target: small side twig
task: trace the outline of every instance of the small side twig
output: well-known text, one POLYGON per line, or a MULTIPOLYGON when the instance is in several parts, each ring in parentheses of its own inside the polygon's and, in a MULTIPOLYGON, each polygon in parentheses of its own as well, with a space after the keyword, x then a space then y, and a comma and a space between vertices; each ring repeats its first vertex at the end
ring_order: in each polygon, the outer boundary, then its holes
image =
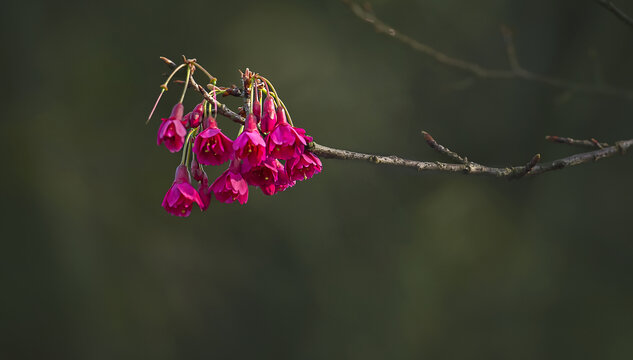
POLYGON ((567 137, 551 136, 546 136, 545 139, 552 142, 561 143, 570 145, 588 147, 593 148, 597 148, 601 149, 609 146, 609 144, 607 143, 600 142, 593 138, 586 140, 580 140, 567 137))
POLYGON ((632 27, 633 27, 633 19, 617 7, 615 5, 613 2, 605 0, 593 0, 597 3, 612 13, 626 24, 632 27))
POLYGON ((506 47, 506 51, 510 67, 514 73, 519 73, 526 71, 520 66, 513 38, 513 34, 510 28, 504 25, 501 26, 501 31, 506 47))
POLYGON ((464 164, 468 164, 469 162, 467 158, 463 157, 444 146, 440 144, 426 131, 422 131, 422 133, 426 142, 431 148, 448 157, 459 162, 464 164))
POLYGON ((540 161, 541 159, 541 154, 537 154, 532 157, 532 158, 523 168, 522 170, 510 178, 513 179, 519 179, 523 177, 529 173, 540 161))

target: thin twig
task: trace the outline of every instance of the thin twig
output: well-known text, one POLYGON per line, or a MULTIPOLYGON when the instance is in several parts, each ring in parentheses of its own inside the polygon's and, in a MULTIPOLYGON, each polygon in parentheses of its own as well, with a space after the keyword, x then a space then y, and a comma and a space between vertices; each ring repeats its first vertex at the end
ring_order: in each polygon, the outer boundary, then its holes
POLYGON ((508 60, 510 64, 510 69, 499 69, 487 68, 475 63, 450 56, 399 32, 376 17, 374 13, 351 0, 341 0, 346 3, 357 17, 372 25, 377 32, 386 34, 407 45, 414 50, 424 54, 445 65, 462 70, 482 79, 516 79, 539 83, 553 87, 575 92, 606 95, 629 99, 633 99, 633 91, 617 88, 602 84, 590 84, 570 81, 558 78, 543 75, 526 70, 520 66, 510 30, 502 26, 502 34, 504 38, 508 60))
POLYGON ((621 20, 626 24, 632 27, 633 27, 633 19, 617 7, 615 5, 613 2, 605 0, 594 0, 594 1, 614 14, 621 20))
POLYGON ((552 142, 561 143, 570 145, 581 146, 586 147, 597 148, 601 149, 610 145, 607 143, 598 142, 596 139, 592 138, 588 140, 579 140, 567 137, 551 136, 546 136, 545 139, 552 142))

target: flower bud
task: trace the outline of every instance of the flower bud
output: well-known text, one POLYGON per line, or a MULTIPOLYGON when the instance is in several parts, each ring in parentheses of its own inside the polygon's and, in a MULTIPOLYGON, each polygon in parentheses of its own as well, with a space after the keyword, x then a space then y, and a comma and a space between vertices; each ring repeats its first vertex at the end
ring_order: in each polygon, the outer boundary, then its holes
POLYGON ((275 108, 274 100, 271 96, 267 96, 264 101, 262 110, 263 112, 261 120, 261 128, 263 133, 269 133, 274 127, 276 123, 277 119, 275 108))
POLYGON ((253 114, 255 115, 257 124, 258 123, 260 123, 261 119, 261 112, 262 108, 261 104, 258 99, 258 96, 255 96, 253 104, 253 114))
POLYGON ((189 119, 188 126, 190 128, 194 128, 199 126, 204 116, 204 107, 203 103, 201 103, 197 105, 191 113, 191 115, 189 119))

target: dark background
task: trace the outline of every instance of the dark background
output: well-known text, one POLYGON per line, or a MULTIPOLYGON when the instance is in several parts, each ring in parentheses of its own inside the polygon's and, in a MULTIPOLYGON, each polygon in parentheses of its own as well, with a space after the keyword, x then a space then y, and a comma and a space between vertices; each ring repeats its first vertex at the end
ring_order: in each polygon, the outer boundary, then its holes
MULTIPOLYGON (((3 79, 1 137, 3 151, 0 322, 0 354, 7 359, 430 359, 631 359, 633 355, 633 250, 631 216, 633 169, 631 157, 619 157, 518 181, 450 174, 430 174, 351 161, 325 160, 322 174, 272 198, 252 190, 247 206, 213 204, 205 214, 196 210, 186 219, 169 216, 160 205, 180 158, 155 145, 158 118, 166 116, 179 96, 179 86, 171 86, 149 126, 144 123, 167 69, 157 56, 194 56, 225 85, 238 82, 238 70, 248 67, 272 79, 296 121, 324 145, 426 160, 444 160, 425 145, 419 131, 426 130, 442 143, 478 162, 499 166, 523 164, 538 151, 548 161, 583 150, 544 141, 548 134, 613 141, 633 137, 633 101, 611 96, 576 93, 521 80, 481 80, 437 62, 374 30, 356 17, 340 1, 156 1, 10 2, 1 10, 3 79)), ((591 1, 506 1, 497 0, 375 1, 371 3, 378 16, 404 33, 449 54, 493 68, 508 68, 499 27, 504 23, 513 29, 520 62, 530 71, 571 80, 633 89, 633 30, 591 1)), ((219 123, 232 136, 238 127, 222 118, 219 123)), ((193 92, 186 99, 188 109, 200 100, 193 92)), ((618 5, 633 14, 633 4, 624 0, 618 5)), ((207 169, 214 178, 222 169, 207 169)), ((226 99, 235 108, 240 101, 226 99)))

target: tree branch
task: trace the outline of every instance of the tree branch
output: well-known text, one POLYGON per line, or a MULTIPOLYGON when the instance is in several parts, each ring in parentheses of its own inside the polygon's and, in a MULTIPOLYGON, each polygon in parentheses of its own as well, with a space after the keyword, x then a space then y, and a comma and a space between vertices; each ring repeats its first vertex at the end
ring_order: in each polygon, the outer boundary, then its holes
MULTIPOLYGON (((536 154, 525 166, 491 167, 470 161, 436 142, 434 138, 426 132, 422 132, 428 145, 440 153, 461 163, 432 162, 411 160, 392 155, 387 156, 363 153, 329 147, 313 142, 308 145, 308 149, 315 154, 324 158, 345 160, 360 160, 372 163, 411 168, 421 171, 430 171, 456 173, 484 175, 502 178, 515 179, 544 173, 549 171, 556 170, 596 161, 617 155, 623 155, 633 144, 633 139, 616 142, 614 146, 609 146, 593 151, 580 153, 543 164, 538 164, 541 158, 541 154, 536 154)), ((213 98, 201 85, 197 84, 192 76, 190 80, 196 90, 208 101, 212 103, 217 102, 218 108, 218 113, 239 124, 244 124, 244 118, 213 98)), ((573 142, 560 141, 564 143, 577 144, 573 142)), ((570 139, 557 137, 557 139, 570 139)))
MULTIPOLYGON (((538 83, 552 87, 575 92, 606 95, 628 99, 633 99, 633 91, 617 88, 602 84, 590 84, 572 81, 543 75, 529 71, 521 67, 519 63, 511 32, 507 27, 502 26, 501 30, 505 43, 510 69, 497 69, 487 68, 475 63, 450 56, 399 32, 379 19, 372 11, 351 0, 341 0, 346 3, 357 17, 372 25, 377 32, 386 34, 415 50, 432 58, 439 63, 464 71, 482 79, 508 79, 523 80, 538 83)), ((597 0, 600 4, 604 1, 597 0)), ((624 15, 626 19, 631 19, 624 15)))
POLYGON ((632 27, 633 27, 633 19, 617 7, 615 5, 613 2, 605 0, 594 0, 594 1, 614 14, 621 20, 626 24, 632 27))
MULTIPOLYGON (((406 159, 393 155, 382 155, 370 154, 328 147, 314 142, 308 143, 308 150, 315 154, 324 158, 346 160, 358 160, 379 164, 410 168, 426 172, 440 172, 485 175, 499 178, 518 179, 523 177, 537 175, 554 170, 558 170, 619 155, 624 155, 629 148, 633 147, 633 139, 618 141, 612 147, 605 143, 601 143, 594 139, 586 140, 578 140, 570 138, 554 136, 545 136, 549 141, 571 145, 598 148, 597 150, 580 153, 539 165, 541 154, 534 155, 527 164, 520 166, 492 167, 473 162, 440 144, 427 131, 422 131, 423 138, 431 148, 443 155, 460 163, 453 163, 421 161, 406 159)), ((239 124, 244 124, 245 120, 242 116, 228 108, 225 104, 218 101, 197 82, 191 72, 189 80, 190 86, 212 104, 217 104, 218 113, 239 124)), ((227 94, 235 96, 242 96, 246 93, 240 89, 234 89, 227 94)), ((167 65, 173 68, 174 63, 167 59, 163 59, 167 65)))
POLYGON ((470 162, 463 164, 459 164, 439 162, 431 162, 410 160, 394 156, 385 156, 361 153, 327 147, 316 143, 311 143, 309 149, 314 153, 325 158, 348 160, 361 160, 373 163, 412 168, 421 171, 431 171, 483 175, 501 178, 515 179, 527 176, 538 175, 549 171, 558 170, 582 164, 596 161, 617 155, 623 155, 633 144, 633 139, 616 142, 616 145, 594 151, 581 153, 542 164, 537 164, 540 160, 540 154, 535 155, 525 166, 492 167, 470 162))

